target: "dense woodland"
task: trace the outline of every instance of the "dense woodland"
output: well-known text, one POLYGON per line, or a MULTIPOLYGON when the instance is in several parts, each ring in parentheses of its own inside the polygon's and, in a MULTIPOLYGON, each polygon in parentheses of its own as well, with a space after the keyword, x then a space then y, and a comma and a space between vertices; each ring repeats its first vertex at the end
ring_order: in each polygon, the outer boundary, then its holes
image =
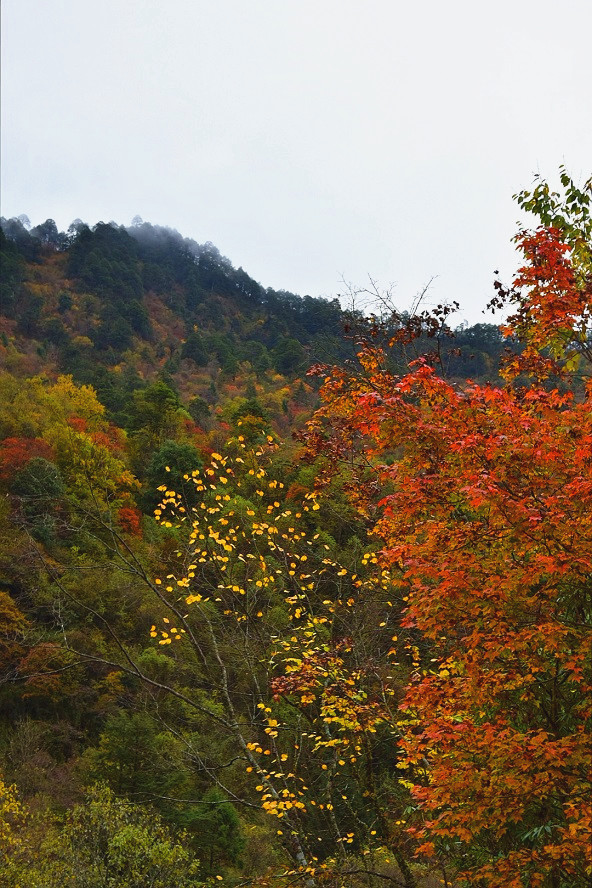
POLYGON ((590 182, 579 189, 562 170, 560 193, 542 181, 516 199, 534 218, 533 228, 516 235, 524 263, 510 287, 496 281, 492 305, 510 315, 504 324, 455 325, 451 307, 399 311, 379 292, 367 312, 329 300, 264 288, 215 249, 136 218, 131 226, 76 221, 62 233, 51 219, 33 228, 26 217, 1 221, 0 434, 0 885, 69 888, 251 886, 570 888, 592 885, 592 413, 592 235, 590 182))

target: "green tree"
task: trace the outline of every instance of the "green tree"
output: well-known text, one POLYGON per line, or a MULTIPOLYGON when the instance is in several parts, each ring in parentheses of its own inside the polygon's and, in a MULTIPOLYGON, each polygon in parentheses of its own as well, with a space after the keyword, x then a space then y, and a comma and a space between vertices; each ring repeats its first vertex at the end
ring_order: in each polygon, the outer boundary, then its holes
POLYGON ((106 780, 116 794, 146 799, 156 795, 163 795, 181 779, 172 763, 174 741, 170 734, 159 731, 157 725, 151 716, 143 712, 130 713, 123 711, 108 718, 97 745, 86 750, 83 760, 84 771, 94 780, 106 780))
POLYGON ((194 485, 188 480, 192 472, 202 467, 202 461, 198 451, 193 445, 179 443, 169 440, 164 443, 161 448, 152 455, 146 470, 146 485, 140 497, 142 507, 148 512, 152 512, 160 500, 161 495, 158 491, 159 486, 165 483, 171 488, 183 495, 187 506, 193 506, 196 502, 194 485))
POLYGON ((191 360, 198 366, 204 366, 208 363, 209 357, 204 341, 200 334, 193 332, 184 343, 181 352, 181 356, 191 360))
POLYGON ((98 784, 89 789, 83 802, 69 813, 63 826, 49 813, 34 817, 21 806, 13 792, 4 793, 4 805, 0 797, 0 860, 3 864, 0 884, 5 888, 20 888, 24 883, 31 888, 156 888, 200 888, 203 884, 199 877, 199 863, 187 846, 187 836, 182 833, 175 839, 157 814, 118 797, 105 785, 98 784), (3 819, 8 826, 3 831, 3 819), (2 843, 3 833, 8 837, 2 843))
POLYGON ((21 469, 15 473, 10 489, 12 494, 19 498, 24 519, 29 526, 34 537, 40 541, 48 544, 53 540, 55 529, 55 515, 60 502, 64 498, 66 491, 62 476, 57 466, 42 457, 34 457, 21 469))
POLYGON ((278 371, 284 375, 290 375, 299 371, 304 365, 306 358, 306 352, 300 342, 292 338, 284 338, 272 351, 274 365, 278 371))
POLYGON ((192 398, 188 406, 188 411, 194 421, 199 425, 206 422, 209 418, 211 413, 210 407, 205 399, 200 396, 192 398))
POLYGON ((223 865, 238 865, 245 846, 245 840, 242 832, 240 819, 235 808, 215 786, 206 792, 197 808, 193 808, 181 821, 196 837, 196 842, 204 863, 204 873, 215 874, 223 865))
POLYGON ((173 439, 179 426, 181 402, 178 395, 172 388, 162 381, 157 381, 146 388, 133 393, 133 404, 131 414, 131 427, 136 441, 138 466, 146 465, 146 456, 161 447, 167 439, 173 439))

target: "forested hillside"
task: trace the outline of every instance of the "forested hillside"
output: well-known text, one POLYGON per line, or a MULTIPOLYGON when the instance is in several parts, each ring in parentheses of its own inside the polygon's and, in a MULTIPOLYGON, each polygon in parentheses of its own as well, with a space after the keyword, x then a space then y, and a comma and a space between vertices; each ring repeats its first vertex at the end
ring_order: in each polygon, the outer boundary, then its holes
POLYGON ((0 423, 0 853, 6 886, 297 886, 454 886, 579 888, 592 883, 590 781, 592 563, 591 262, 590 184, 579 190, 564 172, 562 195, 541 184, 518 199, 539 226, 517 238, 525 261, 510 289, 498 283, 494 301, 511 313, 502 330, 489 323, 455 328, 449 308, 402 313, 383 302, 369 318, 329 300, 265 289, 216 250, 137 219, 130 227, 76 220, 64 234, 49 220, 33 229, 25 218, 1 220, 0 423))
MULTIPOLYGON (((99 222, 92 230, 77 219, 66 233, 59 233, 52 219, 28 231, 20 219, 2 220, 2 282, 3 345, 9 349, 6 359, 18 375, 70 373, 76 381, 92 385, 112 417, 122 426, 128 425, 132 393, 159 379, 174 388, 198 424, 231 419, 241 397, 248 401, 264 396, 258 409, 269 408, 279 423, 281 411, 285 414, 284 429, 293 428, 297 405, 286 406, 296 396, 310 409, 309 387, 299 382, 313 363, 341 362, 355 353, 344 335, 344 324, 363 320, 358 313, 348 318, 337 301, 264 289, 241 269, 235 270, 211 243, 200 246, 173 231, 138 222, 129 229, 99 222)), ((442 366, 448 376, 495 376, 503 341, 496 326, 483 324, 457 330, 455 342, 444 342, 442 366)))

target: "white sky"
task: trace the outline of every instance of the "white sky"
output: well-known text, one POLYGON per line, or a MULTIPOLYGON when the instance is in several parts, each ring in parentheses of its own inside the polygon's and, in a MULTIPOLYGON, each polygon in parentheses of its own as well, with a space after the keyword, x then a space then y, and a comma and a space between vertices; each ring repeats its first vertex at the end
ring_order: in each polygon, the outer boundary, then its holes
POLYGON ((520 214, 510 195, 531 184, 535 171, 553 179, 561 162, 580 181, 592 172, 592 2, 588 0, 422 0, 296 0, 2 0, 2 215, 28 214, 34 225, 51 216, 63 230, 78 216, 91 225, 100 220, 128 224, 137 213, 154 224, 168 225, 199 242, 210 240, 235 264, 266 286, 331 297, 343 291, 341 279, 364 285, 370 274, 385 286, 394 282, 396 303, 405 308, 432 275, 431 301, 458 299, 463 308, 457 320, 491 321, 481 310, 492 294, 493 269, 500 268, 509 279, 515 263, 510 243, 520 214))

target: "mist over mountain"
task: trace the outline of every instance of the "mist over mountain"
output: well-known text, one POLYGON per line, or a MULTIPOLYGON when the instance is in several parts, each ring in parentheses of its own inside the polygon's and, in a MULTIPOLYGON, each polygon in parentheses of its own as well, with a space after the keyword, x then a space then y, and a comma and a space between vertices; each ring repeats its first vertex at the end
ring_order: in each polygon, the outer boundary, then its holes
MULTIPOLYGON (((301 375, 315 362, 340 362, 352 354, 352 345, 344 336, 344 326, 353 320, 336 297, 332 300, 265 288, 241 268, 237 268, 211 243, 200 244, 170 228, 152 225, 136 217, 129 227, 100 222, 91 227, 77 218, 66 232, 60 232, 51 218, 33 228, 25 216, 2 221, 2 314, 12 323, 8 329, 28 345, 31 360, 91 383, 108 399, 105 380, 118 378, 135 372, 138 384, 164 373, 176 380, 184 397, 205 396, 199 378, 208 375, 210 386, 244 374, 259 382, 274 372, 288 379, 301 375)), ((495 325, 481 324, 457 329, 455 340, 444 342, 446 373, 455 376, 494 375, 502 340, 495 325)))

